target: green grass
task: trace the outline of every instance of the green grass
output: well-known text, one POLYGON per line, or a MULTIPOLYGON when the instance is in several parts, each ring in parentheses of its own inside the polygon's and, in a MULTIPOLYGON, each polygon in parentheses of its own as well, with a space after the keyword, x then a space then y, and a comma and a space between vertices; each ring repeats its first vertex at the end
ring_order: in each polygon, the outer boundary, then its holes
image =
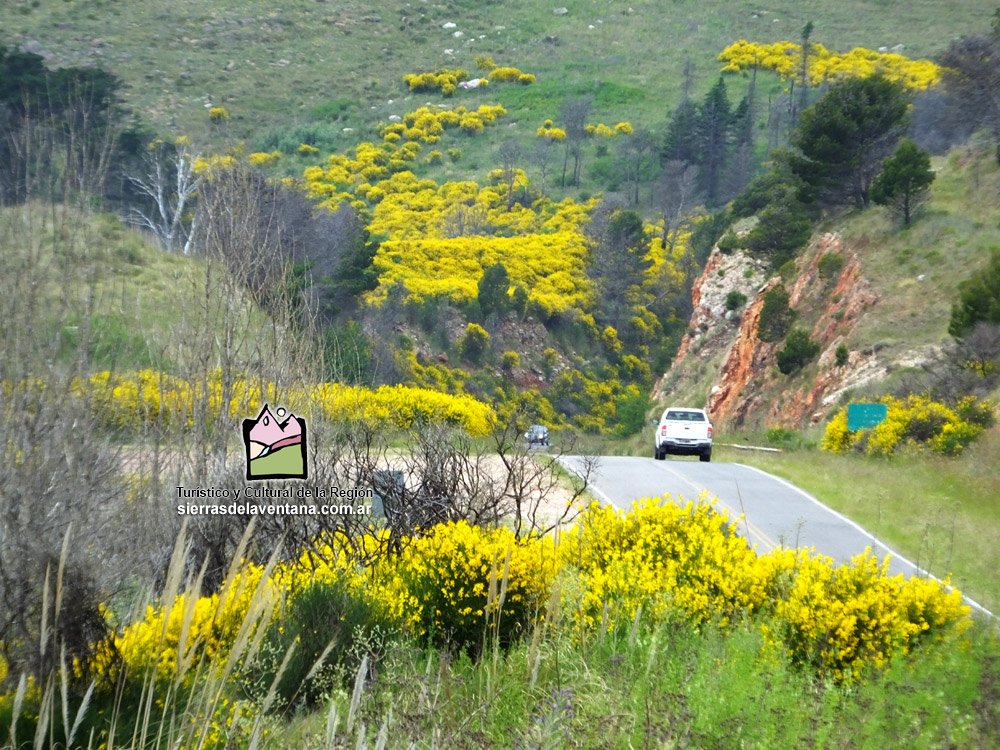
POLYGON ((569 637, 553 637, 521 644, 506 654, 496 654, 477 663, 415 648, 394 650, 379 668, 384 678, 353 704, 346 691, 334 695, 327 710, 294 718, 268 746, 327 747, 354 747, 362 736, 371 742, 384 733, 392 748, 436 739, 435 745, 456 748, 503 747, 559 748, 718 747, 774 748, 779 747, 933 748, 986 746, 998 738, 995 711, 983 696, 996 686, 997 639, 985 629, 974 633, 966 649, 951 643, 926 648, 917 659, 904 659, 858 686, 846 689, 815 681, 775 657, 756 628, 740 626, 726 632, 707 625, 698 632, 678 622, 669 625, 575 643, 569 637))
POLYGON ((949 575, 960 590, 994 613, 1000 613, 1000 581, 996 574, 997 550, 1000 546, 1000 478, 996 471, 996 458, 1000 453, 1000 427, 992 428, 958 458, 948 458, 924 452, 894 456, 887 460, 856 455, 830 454, 813 448, 775 454, 719 448, 713 459, 724 461, 735 461, 755 466, 791 481, 832 508, 853 519, 900 554, 940 577, 949 575))
POLYGON ((988 261, 990 249, 1000 246, 1000 217, 993 196, 1000 187, 1000 170, 990 150, 967 147, 954 150, 948 157, 934 159, 933 164, 937 174, 927 204, 909 229, 899 229, 881 209, 853 214, 835 228, 843 233, 845 245, 858 249, 862 255, 864 276, 872 282, 873 291, 878 295, 877 314, 865 315, 847 341, 850 349, 882 343, 888 346, 887 355, 912 348, 914 343, 936 345, 950 341, 947 331, 952 303, 957 300, 957 286, 988 261))

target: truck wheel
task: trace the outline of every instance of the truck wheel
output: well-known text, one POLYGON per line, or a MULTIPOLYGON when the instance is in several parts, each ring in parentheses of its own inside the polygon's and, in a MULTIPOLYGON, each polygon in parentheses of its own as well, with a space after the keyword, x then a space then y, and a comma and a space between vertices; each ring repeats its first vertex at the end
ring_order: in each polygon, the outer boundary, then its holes
POLYGON ((711 450, 702 452, 699 456, 699 460, 702 462, 710 462, 711 458, 711 450))
POLYGON ((658 449, 654 449, 654 456, 655 460, 664 460, 665 458, 665 452, 662 451, 658 449))

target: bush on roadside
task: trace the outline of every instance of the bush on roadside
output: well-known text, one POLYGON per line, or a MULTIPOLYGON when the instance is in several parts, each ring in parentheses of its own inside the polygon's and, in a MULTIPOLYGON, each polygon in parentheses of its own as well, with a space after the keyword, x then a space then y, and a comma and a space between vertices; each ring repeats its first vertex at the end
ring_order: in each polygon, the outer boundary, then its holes
POLYGON ((551 538, 517 540, 508 528, 486 529, 460 521, 437 526, 408 544, 396 562, 387 588, 386 597, 414 635, 455 651, 467 651, 475 655, 484 644, 495 639, 502 645, 507 645, 526 633, 543 612, 556 569, 555 547, 551 538))
POLYGON ((887 405, 887 417, 882 423, 871 429, 848 431, 847 407, 841 408, 827 424, 821 446, 824 451, 843 452, 852 449, 872 455, 888 456, 904 445, 923 446, 943 455, 957 455, 982 433, 985 425, 990 423, 994 407, 987 401, 979 401, 972 397, 963 398, 954 409, 922 395, 912 394, 903 398, 886 397, 881 401, 887 405))

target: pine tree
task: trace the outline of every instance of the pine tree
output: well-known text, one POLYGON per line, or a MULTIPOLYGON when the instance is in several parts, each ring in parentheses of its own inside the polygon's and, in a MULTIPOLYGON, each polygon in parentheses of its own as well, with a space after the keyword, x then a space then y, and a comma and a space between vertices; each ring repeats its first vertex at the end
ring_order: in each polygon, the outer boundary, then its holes
POLYGON ((913 140, 907 138, 902 140, 893 155, 883 163, 882 170, 873 182, 871 193, 872 199, 876 204, 889 206, 890 210, 902 216, 905 227, 910 225, 913 210, 925 200, 928 188, 936 177, 930 167, 930 154, 919 148, 913 140))
POLYGON ((698 109, 694 102, 686 98, 679 103, 668 125, 663 148, 661 154, 663 162, 676 161, 696 165, 700 163, 700 151, 697 133, 699 121, 699 114, 698 109))
POLYGON ((871 184, 885 157, 891 153, 905 127, 908 105, 901 86, 877 75, 866 78, 853 78, 834 85, 819 101, 802 112, 798 126, 792 136, 792 143, 801 154, 792 159, 792 169, 803 181, 816 190, 821 201, 830 204, 853 203, 860 208, 869 205, 871 184))
POLYGON ((723 78, 721 76, 707 95, 701 107, 698 120, 697 139, 699 149, 702 183, 706 201, 710 205, 716 205, 720 200, 723 176, 727 161, 732 119, 732 112, 723 78))

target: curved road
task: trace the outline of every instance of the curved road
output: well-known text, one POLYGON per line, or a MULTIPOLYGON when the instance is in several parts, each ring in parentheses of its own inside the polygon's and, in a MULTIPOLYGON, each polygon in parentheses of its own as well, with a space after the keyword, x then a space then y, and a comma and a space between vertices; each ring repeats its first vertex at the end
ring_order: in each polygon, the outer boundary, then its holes
MULTIPOLYGON (((696 500, 705 493, 717 499, 717 505, 727 511, 731 519, 739 518, 738 529, 758 551, 767 551, 776 547, 809 547, 840 562, 846 562, 869 547, 880 559, 890 554, 890 572, 926 576, 927 572, 893 551, 857 524, 829 508, 807 493, 783 480, 753 467, 732 463, 704 463, 686 460, 657 461, 651 458, 607 456, 598 458, 595 470, 590 478, 590 491, 603 501, 627 510, 634 500, 668 494, 676 500, 696 500)), ((580 475, 589 459, 579 456, 565 456, 561 463, 569 470, 580 475)), ((976 609, 987 612, 972 600, 965 600, 976 609)))

